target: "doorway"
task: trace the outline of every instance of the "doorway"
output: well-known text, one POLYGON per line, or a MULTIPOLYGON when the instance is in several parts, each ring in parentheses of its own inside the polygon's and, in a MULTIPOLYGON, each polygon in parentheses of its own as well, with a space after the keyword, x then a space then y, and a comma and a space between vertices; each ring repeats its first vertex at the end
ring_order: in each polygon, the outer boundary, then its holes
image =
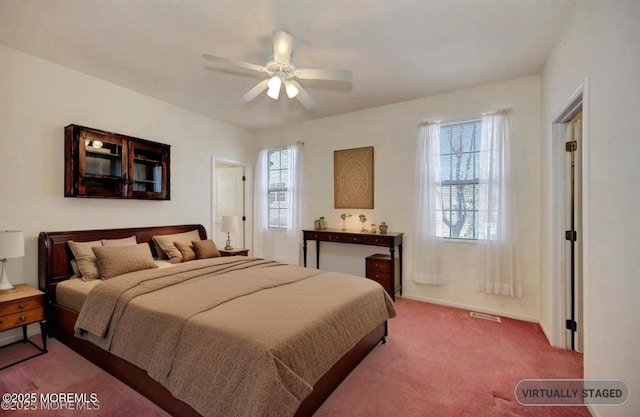
POLYGON ((583 233, 582 222, 582 168, 581 164, 582 156, 582 111, 581 106, 578 111, 568 122, 564 123, 566 129, 565 154, 564 196, 565 214, 565 266, 564 277, 566 298, 565 303, 566 320, 565 347, 582 353, 583 339, 583 316, 582 297, 583 291, 582 268, 582 237, 583 233))
POLYGON ((582 353, 586 318, 584 312, 584 299, 586 276, 584 267, 585 251, 585 206, 586 196, 584 158, 586 146, 585 123, 585 113, 583 106, 584 84, 577 89, 553 123, 552 130, 553 146, 552 155, 553 167, 552 192, 554 196, 552 228, 553 241, 552 260, 557 267, 558 285, 554 291, 556 338, 556 344, 582 353))
POLYGON ((251 245, 247 237, 250 220, 247 216, 246 208, 250 207, 247 189, 247 172, 249 168, 244 165, 227 161, 213 159, 212 182, 213 186, 212 199, 212 237, 218 248, 223 248, 229 236, 232 247, 250 249, 251 245), (238 224, 238 232, 222 232, 222 216, 232 216, 237 218, 238 224))

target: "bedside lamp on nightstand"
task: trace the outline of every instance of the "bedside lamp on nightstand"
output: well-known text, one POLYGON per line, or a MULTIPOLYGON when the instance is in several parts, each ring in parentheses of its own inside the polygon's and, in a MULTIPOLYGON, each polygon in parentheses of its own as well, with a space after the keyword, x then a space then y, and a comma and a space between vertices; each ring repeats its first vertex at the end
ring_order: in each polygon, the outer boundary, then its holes
POLYGON ((231 245, 230 237, 230 233, 234 233, 238 232, 238 216, 223 216, 222 219, 221 231, 227 233, 228 237, 226 243, 225 250, 232 250, 233 248, 231 245))
POLYGON ((15 258, 25 256, 24 247, 24 237, 22 231, 6 231, 0 231, 0 260, 2 271, 0 282, 0 293, 8 293, 16 291, 16 289, 8 279, 6 271, 7 258, 15 258))

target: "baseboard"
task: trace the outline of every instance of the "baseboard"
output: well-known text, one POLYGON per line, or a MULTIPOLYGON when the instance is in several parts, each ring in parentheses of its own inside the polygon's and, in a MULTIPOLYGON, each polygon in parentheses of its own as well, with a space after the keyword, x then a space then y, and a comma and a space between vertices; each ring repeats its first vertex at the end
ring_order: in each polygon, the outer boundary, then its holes
POLYGON ((523 321, 531 322, 539 324, 538 318, 529 316, 509 313, 502 311, 474 306, 461 303, 458 303, 425 297, 403 294, 402 297, 403 298, 426 302, 452 307, 494 315, 523 321))
MULTIPOLYGON (((4 331, 0 337, 0 347, 17 341, 22 339, 22 329, 20 328, 4 331)), ((30 337, 41 334, 39 326, 34 325, 27 328, 27 337, 30 337)))
POLYGON ((544 325, 541 321, 538 321, 538 323, 549 345, 553 346, 552 342, 551 344, 551 339, 550 335, 548 331, 544 325))

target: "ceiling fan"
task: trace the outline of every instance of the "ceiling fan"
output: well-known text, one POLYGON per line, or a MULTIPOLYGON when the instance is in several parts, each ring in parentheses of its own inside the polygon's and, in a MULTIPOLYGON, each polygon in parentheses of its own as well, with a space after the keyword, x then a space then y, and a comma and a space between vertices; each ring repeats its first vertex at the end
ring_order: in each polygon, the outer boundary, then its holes
POLYGON ((269 77, 259 83, 242 96, 243 100, 248 102, 254 99, 267 88, 267 95, 274 100, 278 99, 282 84, 288 97, 297 99, 307 109, 315 108, 315 102, 295 79, 303 80, 307 79, 341 81, 350 82, 352 78, 352 73, 346 70, 318 69, 308 69, 296 67, 291 60, 293 36, 282 30, 273 30, 273 57, 269 58, 264 66, 234 59, 206 54, 201 55, 205 59, 227 65, 265 73, 269 77))

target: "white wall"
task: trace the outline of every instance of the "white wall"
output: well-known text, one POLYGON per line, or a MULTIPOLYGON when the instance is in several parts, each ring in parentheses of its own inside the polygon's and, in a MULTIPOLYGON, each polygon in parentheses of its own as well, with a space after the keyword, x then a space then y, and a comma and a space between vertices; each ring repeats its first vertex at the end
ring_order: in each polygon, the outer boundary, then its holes
POLYGON ((0 45, 0 229, 21 229, 25 233, 26 257, 9 260, 8 273, 13 283, 27 283, 37 287, 37 240, 39 232, 47 231, 201 223, 211 232, 211 178, 212 156, 252 164, 255 158, 255 148, 251 132, 211 119, 65 68, 0 45), (73 123, 171 144, 171 201, 158 201, 68 198, 63 197, 64 167, 64 126, 73 123))
MULTIPOLYGON (((605 2, 588 0, 580 3, 562 38, 557 43, 542 73, 543 123, 547 146, 550 142, 549 127, 555 114, 575 88, 586 78, 588 88, 586 129, 588 144, 586 181, 588 197, 585 207, 587 214, 585 230, 587 256, 585 260, 585 339, 584 372, 586 378, 622 378, 630 385, 631 394, 628 403, 621 407, 599 407, 594 410, 596 414, 605 417, 640 416, 640 357, 637 350, 640 345, 640 278, 640 260, 637 247, 637 237, 640 231, 638 180, 640 173, 637 113, 640 106, 640 1, 617 1, 605 2)), ((543 305, 543 321, 549 318, 549 306, 543 305)), ((550 277, 545 287, 552 286, 554 277, 550 277)))
MULTIPOLYGON (((303 225, 312 229, 314 219, 325 215, 329 228, 341 228, 340 213, 347 212, 355 215, 347 221, 347 229, 360 230, 357 214, 364 213, 368 218, 367 224, 385 221, 390 225, 389 232, 405 232, 404 251, 404 296, 462 306, 533 320, 537 320, 539 308, 539 282, 541 270, 539 266, 541 215, 537 205, 541 197, 540 85, 538 76, 525 78, 421 99, 257 132, 256 137, 260 146, 267 147, 287 144, 301 139, 305 143, 304 206, 303 225), (483 113, 506 108, 513 108, 513 147, 516 181, 519 185, 517 197, 520 241, 518 266, 524 277, 524 297, 520 299, 482 294, 474 291, 475 269, 478 253, 475 243, 448 243, 445 255, 452 275, 447 285, 439 287, 416 285, 411 281, 412 247, 413 238, 412 221, 415 154, 418 126, 423 121, 449 121, 479 116, 483 113), (335 210, 333 199, 333 150, 374 145, 375 186, 374 210, 335 210)), ((374 253, 389 253, 385 248, 329 243, 321 243, 321 268, 346 272, 364 276, 364 257, 374 253)), ((309 264, 315 266, 315 247, 309 243, 309 264)))

